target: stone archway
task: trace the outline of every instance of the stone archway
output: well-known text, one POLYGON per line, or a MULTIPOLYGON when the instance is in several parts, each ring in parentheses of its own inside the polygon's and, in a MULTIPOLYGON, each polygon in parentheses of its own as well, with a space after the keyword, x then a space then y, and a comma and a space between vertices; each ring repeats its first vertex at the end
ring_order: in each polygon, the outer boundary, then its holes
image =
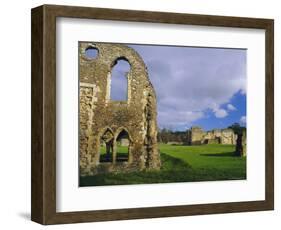
POLYGON ((113 162, 113 155, 114 139, 114 135, 110 128, 106 128, 105 130, 100 137, 99 148, 99 162, 113 162))
POLYGON ((130 158, 131 152, 130 150, 131 146, 131 139, 128 131, 124 128, 119 128, 116 133, 115 142, 115 161, 118 162, 130 162, 131 156, 130 158))

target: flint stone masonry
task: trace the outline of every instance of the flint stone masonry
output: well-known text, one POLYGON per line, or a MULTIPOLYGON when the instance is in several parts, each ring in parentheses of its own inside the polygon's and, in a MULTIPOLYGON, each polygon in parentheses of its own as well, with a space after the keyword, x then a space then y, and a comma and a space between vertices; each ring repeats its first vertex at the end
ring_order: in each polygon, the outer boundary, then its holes
POLYGON ((80 89, 80 176, 91 175, 101 173, 123 171, 134 171, 150 169, 160 169, 160 156, 157 145, 156 98, 154 88, 149 80, 146 67, 140 55, 134 50, 124 45, 101 43, 79 42, 79 65, 80 89), (128 86, 128 90, 127 101, 110 101, 111 75, 112 69, 118 60, 125 60, 129 62, 131 69, 127 74, 128 86), (117 162, 117 141, 118 135, 122 132, 128 133, 128 160, 124 162, 117 162), (100 162, 100 155, 102 142, 106 142, 106 149, 112 152, 112 158, 110 162, 100 162), (96 58, 91 59, 86 56, 85 52, 90 46, 98 50, 98 54, 96 58))
POLYGON ((236 144, 237 135, 236 135, 232 129, 216 129, 209 131, 204 131, 201 127, 195 126, 188 130, 187 134, 188 144, 192 145, 211 144, 236 144))

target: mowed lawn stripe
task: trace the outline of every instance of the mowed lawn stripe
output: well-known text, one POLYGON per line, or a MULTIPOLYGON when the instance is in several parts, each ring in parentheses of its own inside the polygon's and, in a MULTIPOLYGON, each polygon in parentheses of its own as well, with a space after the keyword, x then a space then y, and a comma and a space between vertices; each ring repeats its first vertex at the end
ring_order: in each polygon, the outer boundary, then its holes
POLYGON ((211 168, 220 169, 226 169, 231 170, 240 169, 244 172, 246 169, 246 157, 238 157, 234 155, 235 145, 221 145, 217 144, 211 145, 186 146, 182 145, 174 145, 160 144, 159 146, 160 152, 171 156, 181 159, 191 165, 193 169, 211 168))

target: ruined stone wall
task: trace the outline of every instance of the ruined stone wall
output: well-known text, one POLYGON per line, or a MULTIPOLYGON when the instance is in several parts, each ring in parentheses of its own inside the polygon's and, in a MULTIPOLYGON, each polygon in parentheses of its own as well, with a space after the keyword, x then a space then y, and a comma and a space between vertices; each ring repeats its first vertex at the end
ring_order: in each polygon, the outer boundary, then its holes
POLYGON ((120 145, 123 146, 129 146, 129 140, 127 139, 121 139, 120 141, 120 145))
POLYGON ((236 144, 236 140, 237 136, 232 129, 216 129, 209 131, 205 132, 199 127, 192 127, 188 133, 187 137, 191 140, 188 142, 192 145, 205 144, 236 144))
POLYGON ((130 171, 148 169, 160 169, 160 157, 157 146, 156 99, 154 90, 149 80, 145 64, 137 52, 127 46, 116 44, 99 43, 79 42, 79 65, 80 87, 80 171, 81 175, 91 175, 102 172, 119 171, 130 171), (113 67, 119 59, 127 60, 132 68, 127 75, 128 83, 128 97, 127 101, 114 101, 110 100, 111 72, 113 67), (100 137, 107 131, 113 134, 113 157, 112 162, 100 163, 100 137), (129 134, 129 156, 127 162, 116 162, 116 140, 119 134, 124 130, 129 134), (88 47, 95 47, 98 51, 98 56, 93 59, 86 58, 85 52, 88 47))
POLYGON ((229 129, 214 129, 216 130, 209 131, 208 130, 204 136, 203 134, 202 142, 208 144, 214 143, 223 144, 235 144, 236 142, 236 135, 235 135, 233 130, 229 129))
POLYGON ((237 136, 232 129, 223 129, 221 133, 221 144, 232 144, 232 145, 236 143, 237 136))
POLYGON ((205 132, 201 129, 203 128, 197 127, 192 127, 191 130, 191 139, 190 143, 193 145, 198 145, 202 144, 202 139, 205 134, 205 132))

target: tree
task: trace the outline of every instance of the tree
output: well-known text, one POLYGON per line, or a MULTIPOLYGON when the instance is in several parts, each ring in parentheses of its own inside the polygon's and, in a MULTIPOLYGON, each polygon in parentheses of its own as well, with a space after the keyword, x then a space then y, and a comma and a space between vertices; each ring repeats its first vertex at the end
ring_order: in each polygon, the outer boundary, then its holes
POLYGON ((240 124, 236 122, 237 123, 233 123, 231 126, 227 127, 231 129, 235 132, 234 133, 238 135, 238 134, 242 134, 244 129, 245 131, 246 129, 246 127, 240 126, 240 124))

